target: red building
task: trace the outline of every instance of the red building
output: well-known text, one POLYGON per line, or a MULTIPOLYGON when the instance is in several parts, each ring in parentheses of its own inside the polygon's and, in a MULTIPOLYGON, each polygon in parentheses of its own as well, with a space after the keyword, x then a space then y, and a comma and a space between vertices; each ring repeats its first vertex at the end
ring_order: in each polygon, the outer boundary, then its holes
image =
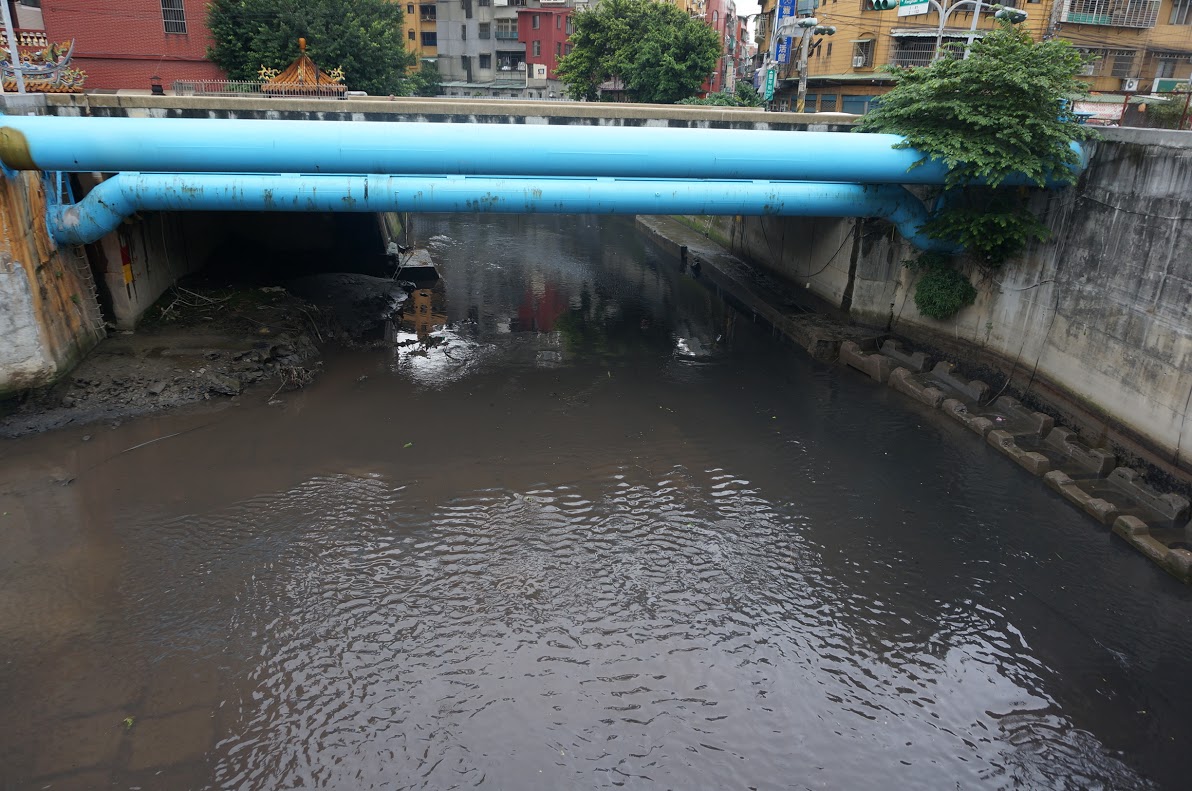
POLYGON ((567 42, 573 29, 571 23, 572 8, 542 8, 518 9, 518 41, 526 45, 526 64, 545 64, 547 68, 547 79, 553 80, 557 79, 556 71, 559 58, 570 52, 570 46, 567 42))
POLYGON ((153 76, 159 76, 164 87, 169 90, 175 80, 222 79, 224 74, 206 58, 206 51, 212 40, 206 22, 208 0, 42 0, 42 14, 47 37, 54 42, 75 39, 74 67, 87 72, 86 89, 150 89, 153 76))
POLYGON ((703 91, 711 93, 728 91, 727 83, 731 82, 726 77, 726 71, 725 52, 727 48, 726 31, 732 36, 732 28, 735 24, 735 5, 727 0, 705 0, 703 21, 714 29, 720 38, 721 46, 721 54, 711 75, 702 87, 703 91))

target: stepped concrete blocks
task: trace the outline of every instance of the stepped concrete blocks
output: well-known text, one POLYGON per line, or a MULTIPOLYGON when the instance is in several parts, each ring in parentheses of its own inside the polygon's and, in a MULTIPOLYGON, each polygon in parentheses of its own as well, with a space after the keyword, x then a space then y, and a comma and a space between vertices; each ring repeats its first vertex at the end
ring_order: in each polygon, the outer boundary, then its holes
POLYGON ((889 375, 888 383, 890 387, 911 397, 932 408, 938 408, 946 396, 937 388, 922 384, 914 379, 912 373, 904 368, 896 368, 889 375))
POLYGON ((988 418, 972 414, 964 403, 956 399, 951 398, 943 400, 940 408, 947 414, 983 438, 994 428, 994 424, 988 418))
POLYGON ((1051 431, 1054 427, 1054 419, 1042 413, 1032 411, 1024 407, 1017 400, 1009 396, 1000 396, 992 404, 993 409, 1005 415, 1022 426, 1022 430, 1014 433, 1042 437, 1051 431))
POLYGON ((1106 451, 1095 448, 1090 448, 1078 440, 1074 431, 1061 427, 1055 427, 1046 436, 1043 441, 1045 445, 1064 454, 1081 467, 1098 476, 1107 476, 1116 466, 1116 456, 1106 451))
POLYGON ((926 372, 930 365, 930 361, 923 352, 907 353, 899 342, 892 340, 885 340, 880 349, 880 354, 890 358, 897 365, 916 373, 926 372))
POLYGON ((1146 523, 1134 516, 1125 515, 1117 518, 1113 525, 1113 531, 1149 558, 1157 563, 1170 573, 1186 583, 1192 582, 1192 552, 1182 548, 1172 549, 1153 537, 1146 523))
POLYGON ((1175 527, 1187 520, 1190 506, 1187 498, 1171 493, 1161 493, 1145 483, 1137 471, 1127 467, 1118 467, 1111 472, 1107 479, 1110 484, 1161 516, 1164 526, 1175 527))
POLYGON ((992 430, 986 436, 987 442, 992 446, 1015 461, 1034 475, 1039 476, 1043 475, 1050 471, 1050 462, 1046 456, 1036 452, 1026 451, 1019 447, 1013 434, 1003 430, 992 430))
POLYGON ((1112 526, 1119 513, 1118 508, 1104 499, 1094 497, 1084 490, 1066 473, 1056 470, 1044 474, 1043 478, 1046 485, 1106 526, 1112 526))
POLYGON ((963 395, 968 400, 979 403, 985 398, 989 390, 989 385, 979 380, 972 380, 966 381, 954 373, 955 364, 948 362, 939 362, 932 370, 932 376, 963 395))
POLYGON ((866 353, 854 341, 843 341, 840 347, 839 358, 842 363, 866 374, 879 383, 887 383, 894 363, 887 357, 880 354, 866 353))

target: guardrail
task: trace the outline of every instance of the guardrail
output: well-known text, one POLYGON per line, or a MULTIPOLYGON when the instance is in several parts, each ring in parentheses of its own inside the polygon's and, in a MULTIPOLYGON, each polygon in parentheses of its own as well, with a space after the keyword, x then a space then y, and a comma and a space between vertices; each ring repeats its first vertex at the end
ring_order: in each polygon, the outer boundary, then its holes
POLYGON ((343 99, 347 91, 346 85, 320 85, 292 84, 280 85, 249 81, 221 80, 201 80, 197 81, 174 81, 174 95, 183 96, 263 97, 279 97, 343 99))

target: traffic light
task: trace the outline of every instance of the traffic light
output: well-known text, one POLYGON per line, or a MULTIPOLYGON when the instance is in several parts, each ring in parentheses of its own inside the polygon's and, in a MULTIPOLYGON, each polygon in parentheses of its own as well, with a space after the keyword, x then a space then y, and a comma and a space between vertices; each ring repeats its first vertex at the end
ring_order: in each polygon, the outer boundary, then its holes
POLYGON ((890 10, 896 8, 898 5, 898 0, 871 0, 871 5, 874 10, 890 10))

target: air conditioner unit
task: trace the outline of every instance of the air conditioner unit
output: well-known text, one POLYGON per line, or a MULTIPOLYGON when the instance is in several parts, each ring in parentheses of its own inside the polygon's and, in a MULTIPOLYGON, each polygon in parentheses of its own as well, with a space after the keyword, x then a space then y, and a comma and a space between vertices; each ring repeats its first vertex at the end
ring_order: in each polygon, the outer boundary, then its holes
POLYGON ((1137 91, 1139 83, 1139 78, 1123 78, 1121 81, 1121 89, 1124 91, 1137 91))
POLYGON ((852 60, 852 68, 861 68, 865 66, 865 56, 854 56, 852 60))

